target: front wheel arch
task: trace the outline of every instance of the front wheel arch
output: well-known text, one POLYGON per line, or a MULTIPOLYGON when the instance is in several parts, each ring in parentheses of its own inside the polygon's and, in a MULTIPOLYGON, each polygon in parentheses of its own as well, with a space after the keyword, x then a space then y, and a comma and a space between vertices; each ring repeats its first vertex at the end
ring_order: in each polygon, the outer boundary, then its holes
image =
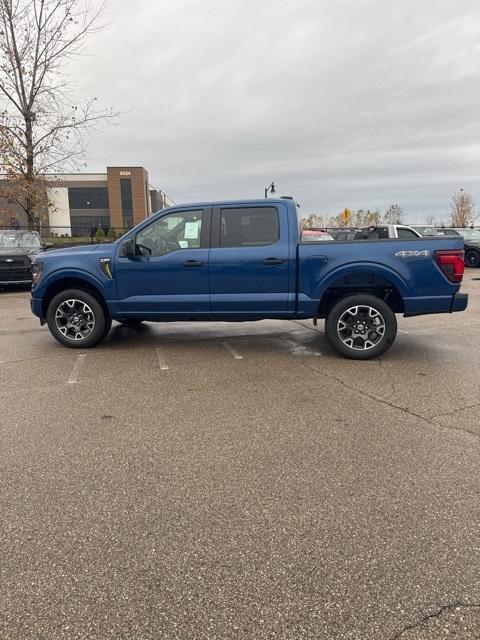
POLYGON ((110 314, 104 298, 101 292, 89 282, 81 278, 67 277, 69 278, 62 278, 52 283, 47 289, 42 298, 42 316, 46 318, 48 307, 52 299, 59 293, 68 289, 77 289, 88 293, 94 297, 102 307, 104 313, 107 318, 110 318, 110 314))

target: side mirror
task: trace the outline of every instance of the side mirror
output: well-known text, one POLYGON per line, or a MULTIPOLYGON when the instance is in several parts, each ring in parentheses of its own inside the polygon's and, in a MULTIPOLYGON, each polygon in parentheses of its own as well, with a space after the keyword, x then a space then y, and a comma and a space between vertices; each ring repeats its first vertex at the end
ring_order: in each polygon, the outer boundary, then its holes
POLYGON ((126 240, 121 244, 119 255, 121 257, 131 257, 135 256, 135 246, 134 239, 131 238, 126 240))

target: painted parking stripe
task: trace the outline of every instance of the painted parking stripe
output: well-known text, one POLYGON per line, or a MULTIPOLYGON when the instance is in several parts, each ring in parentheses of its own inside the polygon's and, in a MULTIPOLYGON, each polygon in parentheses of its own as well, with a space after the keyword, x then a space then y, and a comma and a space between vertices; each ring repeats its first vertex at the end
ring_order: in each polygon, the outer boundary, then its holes
POLYGON ((311 349, 305 345, 298 342, 292 339, 288 338, 279 338, 277 341, 278 343, 289 351, 294 355, 298 357, 311 356, 318 357, 323 355, 321 352, 311 349))
POLYGON ((228 342, 222 342, 223 347, 236 359, 243 359, 243 356, 238 353, 228 342))
POLYGON ((166 361, 166 358, 163 352, 160 348, 157 348, 156 351, 158 364, 161 370, 167 370, 170 368, 169 367, 166 361))
POLYGON ((70 375, 67 382, 69 384, 73 384, 77 383, 78 378, 86 358, 86 354, 80 354, 77 359, 70 375))

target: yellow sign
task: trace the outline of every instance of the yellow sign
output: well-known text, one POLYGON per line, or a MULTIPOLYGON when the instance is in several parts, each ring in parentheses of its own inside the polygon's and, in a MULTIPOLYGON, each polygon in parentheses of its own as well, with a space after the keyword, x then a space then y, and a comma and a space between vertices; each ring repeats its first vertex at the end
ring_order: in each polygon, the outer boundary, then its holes
POLYGON ((346 207, 342 213, 341 212, 341 217, 342 221, 345 226, 348 225, 351 219, 351 215, 352 215, 351 211, 347 208, 346 207))

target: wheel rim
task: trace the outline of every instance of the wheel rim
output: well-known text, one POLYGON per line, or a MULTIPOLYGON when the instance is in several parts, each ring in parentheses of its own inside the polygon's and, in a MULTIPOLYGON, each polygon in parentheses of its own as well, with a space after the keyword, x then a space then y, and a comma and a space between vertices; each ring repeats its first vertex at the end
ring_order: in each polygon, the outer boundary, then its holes
POLYGON ((466 257, 466 261, 469 267, 470 266, 477 266, 479 260, 478 256, 474 253, 468 253, 466 257))
POLYGON ((69 340, 78 341, 86 339, 92 332, 95 326, 95 317, 91 307, 82 300, 74 299, 64 300, 57 308, 55 315, 55 321, 57 329, 69 340))
POLYGON ((349 308, 342 313, 337 323, 337 332, 339 337, 343 344, 352 349, 361 351, 365 351, 376 347, 384 337, 386 328, 385 321, 383 317, 376 308, 366 305, 358 305, 349 308))

